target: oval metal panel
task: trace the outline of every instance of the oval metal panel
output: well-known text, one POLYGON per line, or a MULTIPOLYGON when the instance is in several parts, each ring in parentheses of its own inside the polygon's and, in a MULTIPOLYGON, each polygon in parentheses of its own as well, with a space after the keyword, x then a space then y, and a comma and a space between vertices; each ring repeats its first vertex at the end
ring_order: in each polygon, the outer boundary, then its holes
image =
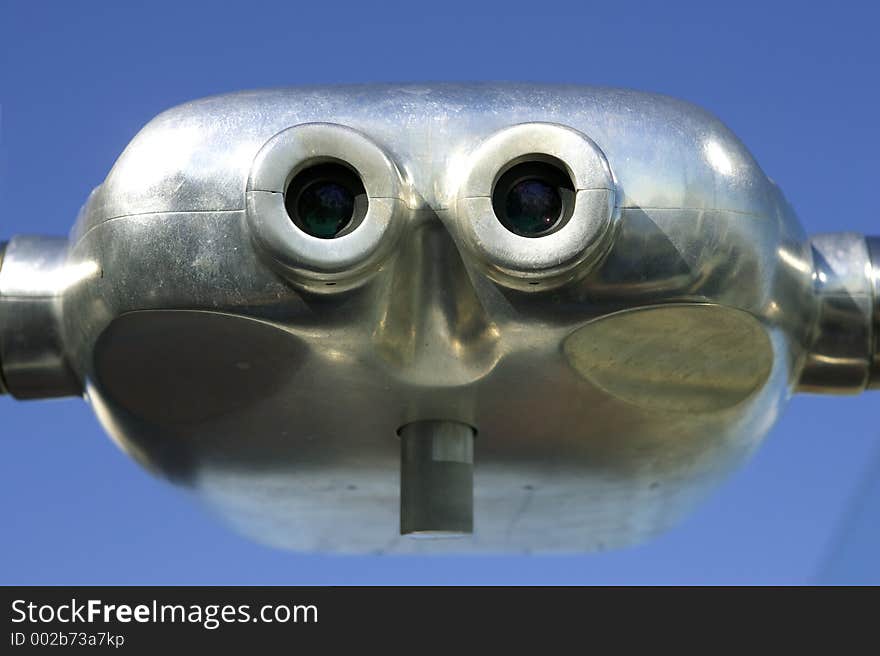
POLYGON ((714 412, 738 405, 763 386, 770 374, 773 361, 772 345, 762 324, 749 313, 723 306, 695 304, 646 307, 616 313, 591 322, 568 337, 562 347, 572 367, 588 380, 614 397, 644 408, 682 412, 714 412))

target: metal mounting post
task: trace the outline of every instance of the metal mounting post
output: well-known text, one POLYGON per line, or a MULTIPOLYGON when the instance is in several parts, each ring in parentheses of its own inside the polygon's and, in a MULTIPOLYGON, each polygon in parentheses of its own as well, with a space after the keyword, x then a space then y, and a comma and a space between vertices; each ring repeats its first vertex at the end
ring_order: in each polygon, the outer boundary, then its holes
POLYGON ((448 421, 420 421, 405 425, 398 431, 401 442, 401 495, 400 534, 441 537, 467 535, 473 532, 473 453, 474 429, 469 425, 448 421))

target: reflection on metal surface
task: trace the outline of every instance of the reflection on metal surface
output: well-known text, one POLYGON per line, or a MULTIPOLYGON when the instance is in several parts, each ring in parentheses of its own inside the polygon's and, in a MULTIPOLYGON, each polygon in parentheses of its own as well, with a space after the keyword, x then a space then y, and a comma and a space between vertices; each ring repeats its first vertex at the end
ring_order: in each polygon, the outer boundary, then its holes
POLYGON ((865 237, 852 233, 834 233, 814 236, 811 242, 815 272, 813 278, 818 305, 818 318, 815 330, 816 335, 799 381, 799 389, 806 392, 857 393, 865 390, 871 376, 872 358, 872 315, 877 302, 872 281, 872 266, 865 237))
POLYGON ((600 388, 619 399, 642 407, 673 412, 710 412, 735 406, 760 389, 770 375, 773 352, 766 332, 751 315, 734 309, 710 305, 671 305, 623 311, 594 321, 579 329, 564 342, 564 350, 574 368, 600 388))
POLYGON ((14 236, 0 255, 0 390, 24 399, 84 393, 114 441, 146 467, 197 494, 241 531, 268 544, 292 549, 351 552, 576 551, 608 549, 644 540, 673 524, 758 446, 794 391, 855 392, 878 385, 880 294, 877 239, 843 233, 807 239, 786 199, 735 136, 718 119, 687 103, 652 94, 572 85, 378 85, 257 91, 202 99, 161 113, 137 135, 84 206, 68 239, 14 236), (349 222, 327 233, 306 229, 285 196, 300 173, 340 166, 358 191, 349 222), (548 230, 526 230, 497 214, 514 190, 509 178, 559 193, 559 211, 548 230), (399 534, 458 532, 458 541, 415 541, 399 534))
POLYGON ((379 296, 386 300, 373 335, 376 351, 386 362, 389 375, 403 377, 408 383, 429 387, 466 385, 482 378, 492 370, 499 358, 499 329, 492 322, 470 282, 464 262, 445 228, 435 217, 429 216, 411 230, 388 277, 387 286, 379 290, 379 296))
POLYGON ((732 174, 734 170, 733 164, 724 147, 714 140, 709 140, 704 146, 707 158, 712 166, 719 174, 727 176, 732 174))

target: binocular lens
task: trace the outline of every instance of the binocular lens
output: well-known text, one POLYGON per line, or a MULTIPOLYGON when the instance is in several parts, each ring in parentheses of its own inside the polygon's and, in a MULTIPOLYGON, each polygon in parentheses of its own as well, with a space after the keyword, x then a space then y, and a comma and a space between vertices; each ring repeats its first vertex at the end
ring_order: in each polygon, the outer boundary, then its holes
POLYGON ((297 213, 304 229, 311 235, 321 238, 332 238, 345 228, 351 220, 354 212, 354 196, 350 190, 344 186, 335 182, 318 182, 310 185, 301 194, 297 204, 297 213))
POLYGON ((285 197, 285 205, 289 216, 297 226, 308 234, 323 239, 331 239, 342 233, 366 213, 367 199, 363 185, 358 176, 350 169, 342 164, 328 163, 313 166, 296 175, 289 185, 285 197))
POLYGON ((545 161, 527 161, 513 166, 501 176, 495 186, 492 197, 493 209, 497 218, 509 231, 524 237, 537 237, 553 231, 571 214, 574 202, 574 188, 570 178, 561 165, 545 161))
POLYGON ((516 233, 525 236, 537 235, 546 231, 554 226, 562 214, 562 198, 556 187, 541 179, 528 179, 517 183, 509 190, 505 203, 506 227, 516 233))

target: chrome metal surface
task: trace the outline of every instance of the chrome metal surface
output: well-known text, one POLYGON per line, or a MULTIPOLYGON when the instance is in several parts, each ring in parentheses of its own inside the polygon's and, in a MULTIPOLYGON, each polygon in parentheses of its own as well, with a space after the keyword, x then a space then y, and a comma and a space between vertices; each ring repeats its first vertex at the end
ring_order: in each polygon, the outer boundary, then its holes
POLYGON ((872 353, 872 325, 875 302, 874 274, 864 236, 851 233, 834 233, 814 236, 811 241, 813 250, 815 291, 819 307, 818 319, 815 325, 815 338, 807 358, 799 383, 800 392, 857 393, 863 391, 868 383, 874 357, 872 353))
MULTIPOLYGON (((864 238, 843 235, 808 240, 783 196, 733 134, 716 118, 692 105, 657 95, 589 86, 497 85, 377 85, 256 91, 196 100, 159 115, 139 133, 83 208, 68 242, 45 246, 66 282, 45 292, 55 308, 27 332, 47 336, 61 318, 44 391, 77 393, 80 383, 112 439, 151 471, 193 491, 244 532, 266 543, 294 549, 330 551, 584 551, 633 544, 672 525, 757 447, 795 390, 856 391, 875 379, 877 292, 864 238), (473 535, 446 541, 409 540, 397 530, 421 529, 419 492, 436 487, 405 463, 425 463, 423 451, 404 451, 404 513, 400 514, 401 427, 433 426, 473 426, 480 434, 473 444, 473 535), (308 235, 286 215, 285 188, 300 169, 326 162, 342 163, 361 179, 368 207, 362 217, 332 240, 308 235), (505 230, 494 213, 491 195, 500 177, 514 165, 529 161, 554 164, 570 178, 574 202, 551 231, 530 238, 505 230), (59 374, 69 364, 76 386, 59 374)), ((22 372, 15 363, 34 361, 25 349, 0 351, 3 374, 22 372)), ((7 272, 14 239, 0 273, 9 291, 21 276, 7 272)), ((9 317, 13 294, 1 292, 0 316, 9 317)))
POLYGON ((10 394, 20 399, 66 396, 80 394, 82 387, 69 363, 60 323, 60 303, 65 290, 78 283, 80 275, 90 275, 83 267, 67 266, 68 240, 59 238, 19 236, 12 239, 6 246, 0 270, 0 363, 4 383, 10 394))

